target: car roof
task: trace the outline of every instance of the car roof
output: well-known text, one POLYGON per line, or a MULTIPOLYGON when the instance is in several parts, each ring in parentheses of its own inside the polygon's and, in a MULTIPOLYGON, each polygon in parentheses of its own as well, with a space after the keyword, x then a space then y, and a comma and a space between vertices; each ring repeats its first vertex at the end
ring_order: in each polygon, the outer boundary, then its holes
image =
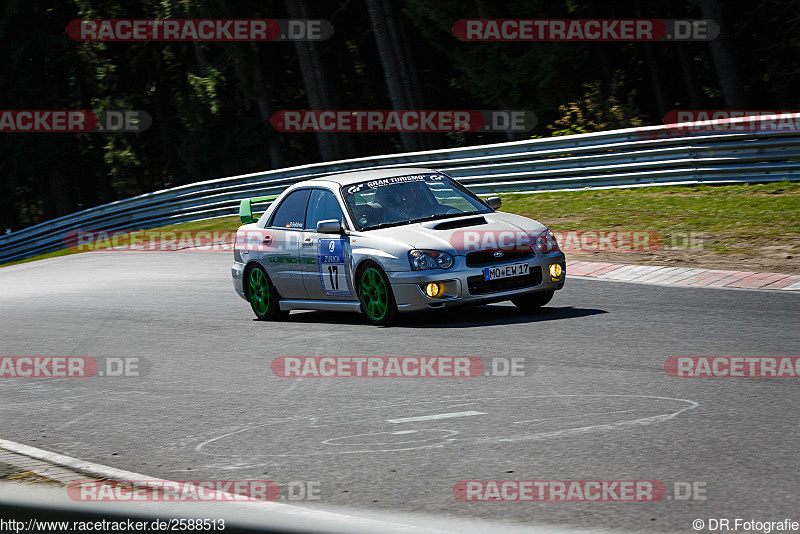
POLYGON ((297 184, 298 186, 303 185, 314 185, 315 183, 330 182, 340 185, 340 186, 353 184, 372 179, 380 179, 399 176, 404 176, 416 174, 425 174, 436 173, 440 172, 429 168, 411 167, 395 167, 391 168, 372 169, 322 176, 317 177, 297 184))

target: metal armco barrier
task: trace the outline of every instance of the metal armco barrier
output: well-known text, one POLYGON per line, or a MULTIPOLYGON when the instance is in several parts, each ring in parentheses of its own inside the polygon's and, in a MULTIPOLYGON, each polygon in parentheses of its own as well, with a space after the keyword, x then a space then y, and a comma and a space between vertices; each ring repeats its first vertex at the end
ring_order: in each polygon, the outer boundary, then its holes
MULTIPOLYGON (((789 180, 800 180, 800 129, 778 131, 766 128, 755 131, 731 131, 735 126, 749 122, 748 118, 724 120, 727 130, 691 131, 684 125, 656 126, 451 149, 399 154, 320 163, 206 181, 141 195, 88 209, 20 230, 0 237, 0 264, 63 248, 65 233, 81 229, 123 229, 136 230, 227 215, 236 215, 239 201, 244 198, 277 194, 291 184, 314 177, 348 171, 403 166, 429 167, 446 172, 478 194, 595 188, 687 184, 724 184, 789 180)), ((800 114, 790 115, 800 124, 800 114)))

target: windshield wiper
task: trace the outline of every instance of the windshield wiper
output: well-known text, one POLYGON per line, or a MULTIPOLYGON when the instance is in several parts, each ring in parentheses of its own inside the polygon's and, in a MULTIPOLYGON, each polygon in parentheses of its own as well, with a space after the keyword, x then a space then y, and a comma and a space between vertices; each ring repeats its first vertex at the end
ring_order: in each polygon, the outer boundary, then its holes
POLYGON ((437 214, 418 219, 414 219, 413 223, 414 222, 423 222, 427 221, 447 218, 451 218, 478 214, 481 212, 460 212, 462 213, 450 214, 445 213, 437 214))
POLYGON ((377 229, 395 226, 401 225, 408 224, 413 221, 409 220, 405 220, 407 221, 384 222, 362 228, 362 231, 377 229))
POLYGON ((407 224, 424 222, 433 220, 458 217, 482 214, 483 212, 478 211, 476 212, 464 212, 453 214, 442 213, 429 216, 401 221, 391 222, 390 223, 386 222, 380 223, 361 228, 363 231, 407 224))

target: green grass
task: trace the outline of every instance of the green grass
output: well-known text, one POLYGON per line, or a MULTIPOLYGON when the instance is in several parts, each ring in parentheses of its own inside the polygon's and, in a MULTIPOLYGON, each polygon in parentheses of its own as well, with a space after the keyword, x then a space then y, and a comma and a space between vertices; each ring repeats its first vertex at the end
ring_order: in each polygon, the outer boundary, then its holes
POLYGON ((800 182, 777 182, 768 184, 753 184, 726 186, 676 186, 511 195, 503 197, 503 210, 524 215, 541 221, 556 231, 583 230, 642 230, 660 232, 665 243, 676 236, 694 233, 703 235, 703 246, 718 252, 742 252, 741 245, 767 243, 797 248, 800 235, 800 182))
MULTIPOLYGON (((503 211, 520 214, 540 220, 555 231, 584 230, 638 230, 659 232, 666 244, 674 237, 692 233, 703 235, 703 247, 719 253, 747 253, 746 245, 784 245, 789 252, 800 251, 800 182, 784 182, 722 186, 677 186, 503 195, 503 211)), ((160 227, 152 231, 215 231, 222 232, 235 231, 240 224, 238 217, 230 216, 160 227)), ((15 262, 8 263, 3 266, 77 253, 73 250, 64 249, 15 262)))

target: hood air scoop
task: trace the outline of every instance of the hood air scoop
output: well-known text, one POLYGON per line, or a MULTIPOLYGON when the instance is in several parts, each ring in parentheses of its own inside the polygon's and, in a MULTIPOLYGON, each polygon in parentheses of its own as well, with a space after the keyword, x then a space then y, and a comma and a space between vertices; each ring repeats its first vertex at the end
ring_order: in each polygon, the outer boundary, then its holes
POLYGON ((488 223, 483 216, 475 216, 477 217, 462 218, 454 220, 447 220, 434 223, 429 226, 426 224, 422 225, 435 230, 446 230, 471 226, 483 225, 488 223))

